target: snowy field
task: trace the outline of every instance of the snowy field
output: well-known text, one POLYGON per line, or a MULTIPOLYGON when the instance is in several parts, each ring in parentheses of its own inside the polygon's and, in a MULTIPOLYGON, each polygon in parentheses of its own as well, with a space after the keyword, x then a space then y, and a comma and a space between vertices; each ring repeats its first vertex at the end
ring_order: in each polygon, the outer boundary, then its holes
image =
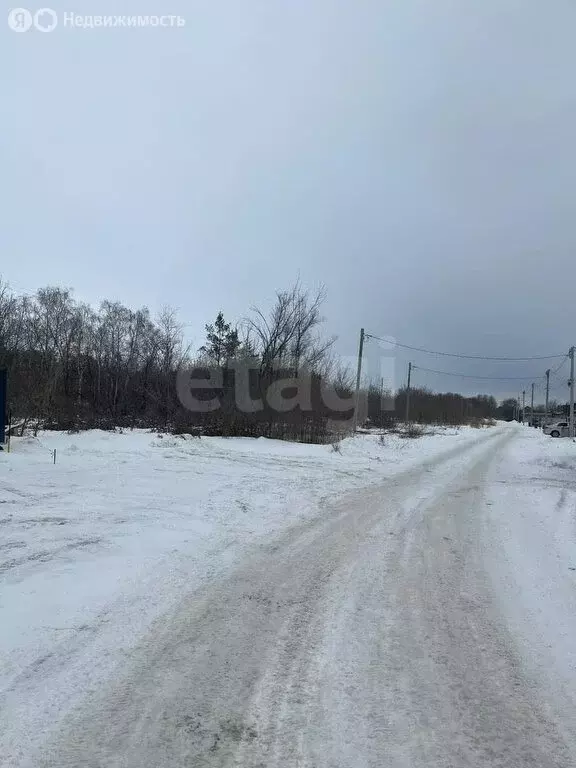
POLYGON ((527 661, 550 684, 576 678, 576 571, 576 443, 545 437, 538 431, 511 424, 487 429, 446 429, 416 440, 365 435, 342 441, 339 453, 330 446, 310 446, 263 439, 182 438, 137 431, 121 434, 95 431, 81 434, 43 433, 37 438, 13 439, 13 452, 0 454, 0 755, 8 755, 8 766, 31 765, 26 756, 66 714, 105 682, 119 675, 152 624, 187 594, 232 568, 250 552, 292 527, 319 519, 325 505, 350 492, 386 481, 402 472, 421 467, 425 479, 427 463, 485 441, 489 434, 514 432, 485 492, 492 525, 485 532, 492 539, 494 577, 507 615, 525 641, 527 661), (552 657, 562 643, 561 662, 552 657))
POLYGON ((12 454, 0 453, 0 593, 3 629, 0 639, 0 683, 3 687, 31 663, 31 654, 42 656, 54 642, 63 640, 67 632, 105 620, 113 606, 124 614, 132 605, 140 620, 151 608, 160 582, 160 609, 172 588, 177 596, 180 589, 230 563, 238 552, 258 539, 317 514, 325 497, 376 482, 448 448, 477 439, 478 429, 444 429, 434 436, 411 440, 388 435, 384 446, 372 434, 342 441, 340 454, 328 446, 306 445, 259 438, 183 438, 137 431, 124 434, 96 431, 73 435, 51 432, 12 441, 12 454))
POLYGON ((51 432, 12 441, 12 453, 0 453, 0 706, 15 729, 12 749, 34 731, 36 713, 40 729, 49 715, 56 721, 87 687, 112 674, 152 622, 183 594, 236 562, 256 542, 321 513, 323 500, 353 489, 377 482, 446 451, 477 440, 486 430, 442 429, 435 435, 413 440, 388 435, 384 446, 374 434, 343 440, 339 454, 329 446, 305 445, 264 439, 182 438, 137 431, 124 434, 95 431, 73 435, 51 432))

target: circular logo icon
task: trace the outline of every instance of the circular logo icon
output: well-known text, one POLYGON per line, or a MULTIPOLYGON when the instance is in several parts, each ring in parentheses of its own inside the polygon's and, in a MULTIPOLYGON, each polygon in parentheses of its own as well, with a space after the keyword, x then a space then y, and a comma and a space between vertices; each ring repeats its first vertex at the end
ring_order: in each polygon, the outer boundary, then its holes
POLYGON ((56 12, 52 9, 48 8, 42 8, 35 13, 33 19, 33 23, 36 29, 42 32, 51 32, 57 27, 58 19, 56 12))
POLYGON ((11 9, 8 14, 8 25, 14 32, 25 32, 29 30, 33 23, 33 18, 31 13, 27 9, 21 8, 14 9, 11 9))

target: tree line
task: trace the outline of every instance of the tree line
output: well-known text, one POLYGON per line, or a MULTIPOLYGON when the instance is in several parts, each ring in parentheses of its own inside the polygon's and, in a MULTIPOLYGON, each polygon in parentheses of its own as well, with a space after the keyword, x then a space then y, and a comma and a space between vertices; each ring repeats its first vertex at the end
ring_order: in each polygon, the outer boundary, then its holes
MULTIPOLYGON (((326 292, 306 290, 300 283, 277 293, 269 312, 254 306, 237 325, 227 321, 221 311, 205 328, 205 342, 196 350, 187 345, 176 311, 166 307, 154 318, 146 307, 133 310, 116 301, 103 301, 97 309, 75 299, 69 290, 57 287, 42 288, 33 296, 19 296, 0 281, 0 367, 8 370, 8 406, 19 427, 66 429, 137 427, 184 432, 197 429, 207 434, 267 436, 318 442, 330 440, 350 429, 354 377, 340 365, 333 349, 335 339, 324 336, 322 308, 326 292), (189 408, 189 393, 182 394, 193 378, 199 403, 218 403, 218 408, 189 408), (261 408, 246 409, 238 399, 241 377, 251 403, 261 403, 261 408)), ((411 391, 411 417, 418 422, 459 424, 496 415, 495 399, 484 396, 469 398, 456 394, 437 394, 421 389, 411 391)), ((360 420, 384 426, 403 417, 405 392, 400 389, 395 398, 371 386, 361 399, 360 420)))

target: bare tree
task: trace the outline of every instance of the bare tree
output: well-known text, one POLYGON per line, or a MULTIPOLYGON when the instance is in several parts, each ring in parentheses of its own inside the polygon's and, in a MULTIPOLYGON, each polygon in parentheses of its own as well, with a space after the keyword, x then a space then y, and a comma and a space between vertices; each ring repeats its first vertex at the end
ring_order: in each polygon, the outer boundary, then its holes
POLYGON ((335 339, 321 340, 318 330, 323 321, 320 310, 325 298, 325 290, 322 286, 315 294, 311 294, 297 282, 290 290, 277 293, 275 302, 268 315, 255 306, 252 310, 252 315, 246 322, 248 331, 255 340, 256 350, 260 357, 262 371, 271 371, 275 368, 290 369, 297 377, 303 367, 312 372, 318 370, 334 343, 335 339))
POLYGON ((164 413, 164 426, 167 427, 176 405, 174 381, 172 377, 172 372, 178 372, 189 351, 184 349, 183 336, 183 327, 177 319, 176 311, 170 307, 164 306, 158 317, 159 347, 161 378, 164 390, 162 394, 164 413))

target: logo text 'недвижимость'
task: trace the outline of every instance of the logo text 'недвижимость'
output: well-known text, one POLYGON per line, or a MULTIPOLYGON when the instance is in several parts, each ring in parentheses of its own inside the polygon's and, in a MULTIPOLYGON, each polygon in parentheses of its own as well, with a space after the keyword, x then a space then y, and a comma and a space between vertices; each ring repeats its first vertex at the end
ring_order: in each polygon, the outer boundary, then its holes
POLYGON ((36 30, 42 32, 51 32, 61 23, 62 28, 75 29, 146 28, 155 28, 184 27, 186 23, 185 19, 178 15, 84 15, 73 12, 66 12, 59 14, 51 8, 43 8, 33 11, 23 8, 10 9, 8 16, 8 25, 14 32, 26 32, 30 30, 36 30))

